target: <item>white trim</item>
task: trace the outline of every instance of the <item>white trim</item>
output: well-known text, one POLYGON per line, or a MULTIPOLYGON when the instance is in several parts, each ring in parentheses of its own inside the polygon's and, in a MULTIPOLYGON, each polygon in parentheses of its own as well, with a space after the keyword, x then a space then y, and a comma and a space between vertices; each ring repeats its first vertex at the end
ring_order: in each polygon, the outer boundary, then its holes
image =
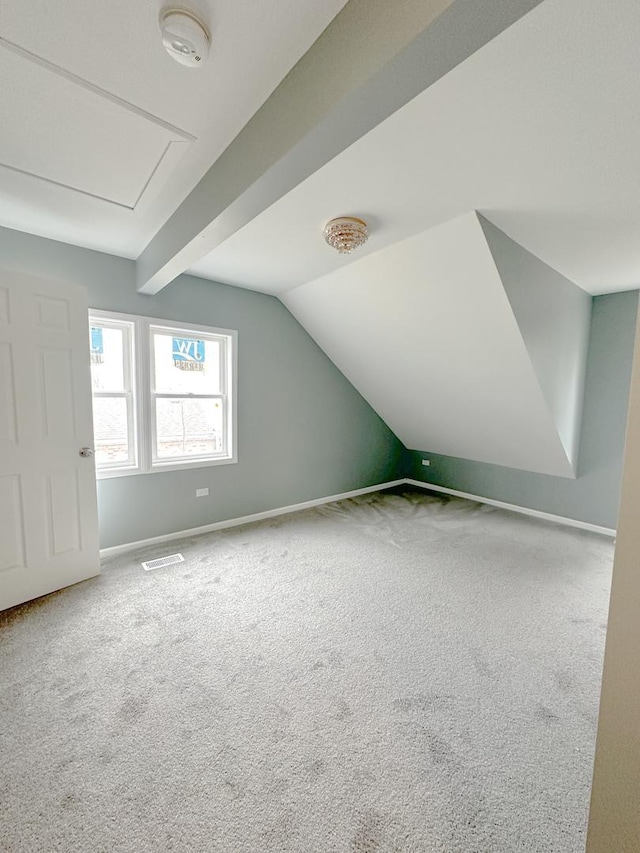
MULTIPOLYGON (((173 144, 183 144, 183 142, 169 141, 163 152, 143 186, 134 203, 130 204, 85 190, 70 184, 47 177, 38 173, 17 167, 4 162, 0 162, 0 168, 73 192, 129 211, 135 211, 166 156, 173 144)), ((0 44, 2 40, 0 36, 0 44)))
POLYGON ((115 316, 105 312, 89 310, 89 331, 95 326, 122 333, 123 385, 123 391, 95 391, 92 380, 92 399, 118 398, 126 400, 127 430, 127 439, 129 458, 125 461, 104 464, 99 467, 96 461, 96 479, 120 476, 123 470, 129 473, 141 473, 140 452, 137 426, 140 422, 138 406, 137 359, 134 350, 134 339, 137 335, 137 326, 133 320, 115 316))
POLYGON ((60 77, 140 117, 176 136, 180 140, 191 143, 196 141, 197 137, 181 128, 168 122, 163 119, 75 74, 64 68, 53 63, 4 37, 0 36, 0 47, 8 50, 60 77))
POLYGON ((237 518, 220 521, 199 527, 159 536, 131 543, 100 549, 101 558, 110 557, 130 551, 140 549, 170 541, 186 538, 223 529, 242 525, 303 510, 309 508, 405 484, 406 479, 400 479, 338 494, 311 500, 297 504, 273 509, 237 518))
POLYGON ((409 485, 416 486, 431 491, 439 492, 486 504, 551 522, 589 531, 612 537, 616 537, 616 530, 582 521, 552 514, 480 496, 425 482, 408 478, 404 482, 409 485))
MULTIPOLYGON (((134 369, 132 395, 135 412, 135 429, 132 438, 137 463, 96 468, 97 480, 121 477, 200 468, 238 463, 237 438, 237 399, 238 331, 118 312, 89 308, 89 322, 121 329, 129 326, 128 343, 134 369), (162 460, 156 459, 155 400, 157 395, 152 387, 154 380, 154 366, 153 335, 155 331, 190 335, 196 333, 207 339, 217 339, 221 345, 221 391, 216 394, 201 396, 209 398, 220 397, 224 402, 224 424, 226 453, 216 456, 167 458, 162 460)), ((195 396, 175 394, 171 397, 195 396)))
POLYGON ((439 492, 483 503, 543 520, 612 537, 616 537, 616 530, 507 503, 412 479, 406 478, 375 485, 339 494, 315 499, 297 504, 273 509, 237 518, 225 520, 198 527, 121 545, 100 549, 100 558, 105 558, 167 542, 199 535, 287 514, 329 503, 402 485, 411 485, 431 491, 439 492))
POLYGON ((40 67, 73 85, 81 88, 97 97, 108 101, 112 104, 164 131, 169 137, 163 150, 134 200, 121 200, 104 196, 32 171, 2 162, 0 168, 66 190, 127 211, 136 211, 145 198, 145 205, 149 196, 148 191, 151 186, 162 182, 162 175, 176 165, 182 154, 180 149, 197 141, 197 137, 183 129, 176 126, 84 78, 5 38, 0 35, 0 49, 4 49, 40 67))

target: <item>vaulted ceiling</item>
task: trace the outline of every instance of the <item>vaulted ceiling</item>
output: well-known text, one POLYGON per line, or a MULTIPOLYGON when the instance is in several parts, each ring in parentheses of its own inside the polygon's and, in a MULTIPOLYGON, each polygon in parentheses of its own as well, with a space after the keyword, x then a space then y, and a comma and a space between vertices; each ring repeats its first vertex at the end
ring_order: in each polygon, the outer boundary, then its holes
POLYGON ((6 0, 0 16, 0 225, 137 259, 139 290, 152 296, 184 272, 278 295, 408 446, 564 476, 574 476, 588 328, 589 295, 638 287, 640 218, 639 5, 633 0, 590 0, 587 14, 582 0, 395 0, 186 0, 213 31, 210 63, 196 71, 178 66, 163 51, 157 24, 162 0, 29 0, 6 0), (370 242, 352 256, 339 256, 323 243, 320 232, 327 219, 348 213, 369 222, 370 242))
POLYGON ((334 216, 351 212, 372 222, 371 241, 354 259, 476 209, 520 244, 591 294, 637 288, 640 278, 640 170, 636 167, 640 144, 640 63, 638 56, 640 5, 633 0, 588 0, 546 0, 313 173, 191 267, 197 274, 278 294, 346 265, 344 260, 326 249, 319 237, 323 223, 334 216))

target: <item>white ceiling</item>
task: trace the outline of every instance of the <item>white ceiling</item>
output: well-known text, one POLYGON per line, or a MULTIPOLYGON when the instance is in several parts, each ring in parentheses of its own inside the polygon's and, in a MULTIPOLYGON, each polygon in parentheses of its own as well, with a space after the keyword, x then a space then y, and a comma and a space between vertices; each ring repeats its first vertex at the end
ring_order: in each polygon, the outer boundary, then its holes
POLYGON ((587 14, 583 0, 547 0, 265 211, 191 269, 198 275, 280 295, 407 237, 472 210, 479 210, 522 246, 589 292, 595 294, 638 287, 640 280, 640 60, 640 4, 635 0, 616 0, 614 14, 610 0, 589 0, 587 14), (350 259, 336 254, 322 243, 321 228, 329 218, 351 213, 369 220, 372 234, 369 244, 350 259))
POLYGON ((195 70, 178 65, 164 53, 157 20, 163 0, 3 0, 0 15, 0 225, 134 258, 339 11, 347 0, 191 0, 188 7, 199 11, 213 33, 213 51, 207 67, 195 70))

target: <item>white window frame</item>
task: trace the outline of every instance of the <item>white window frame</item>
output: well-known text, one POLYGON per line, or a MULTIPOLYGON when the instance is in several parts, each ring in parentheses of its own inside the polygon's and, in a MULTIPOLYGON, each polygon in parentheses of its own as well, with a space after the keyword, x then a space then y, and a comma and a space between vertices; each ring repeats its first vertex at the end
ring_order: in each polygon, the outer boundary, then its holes
MULTIPOLYGON (((129 354, 124 357, 129 360, 131 380, 132 411, 130 440, 135 464, 113 463, 96 469, 96 478, 101 479, 139 474, 184 470, 237 463, 237 331, 94 309, 89 310, 89 323, 129 329, 129 354), (223 401, 225 451, 215 455, 162 460, 156 456, 155 401, 156 397, 182 398, 219 398, 223 401), (169 333, 178 337, 199 337, 203 339, 215 339, 221 342, 221 372, 220 393, 208 395, 155 393, 154 382, 152 335, 153 331, 169 333)), ((100 392, 95 396, 125 396, 121 393, 112 394, 100 392)))
POLYGON ((136 360, 134 352, 135 326, 131 319, 123 316, 107 315, 103 312, 92 312, 90 316, 90 328, 96 325, 104 328, 122 331, 123 339, 123 391, 96 391, 92 390, 92 398, 105 399, 124 398, 127 403, 127 436, 129 452, 129 457, 126 462, 118 461, 102 464, 100 468, 100 476, 119 476, 125 472, 134 473, 138 471, 140 466, 138 431, 138 424, 140 423, 136 375, 136 360))

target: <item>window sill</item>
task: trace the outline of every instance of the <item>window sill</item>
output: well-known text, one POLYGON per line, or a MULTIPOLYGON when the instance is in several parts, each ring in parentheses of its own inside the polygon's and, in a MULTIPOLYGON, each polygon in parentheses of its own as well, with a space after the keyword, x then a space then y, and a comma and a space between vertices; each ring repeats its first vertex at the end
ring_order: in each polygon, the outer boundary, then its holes
POLYGON ((191 470, 222 465, 234 464, 237 463, 237 457, 233 456, 207 460, 199 460, 162 463, 157 464, 150 468, 144 469, 140 467, 136 468, 116 468, 110 469, 96 470, 96 476, 97 480, 108 479, 146 474, 151 474, 187 470, 191 470))

